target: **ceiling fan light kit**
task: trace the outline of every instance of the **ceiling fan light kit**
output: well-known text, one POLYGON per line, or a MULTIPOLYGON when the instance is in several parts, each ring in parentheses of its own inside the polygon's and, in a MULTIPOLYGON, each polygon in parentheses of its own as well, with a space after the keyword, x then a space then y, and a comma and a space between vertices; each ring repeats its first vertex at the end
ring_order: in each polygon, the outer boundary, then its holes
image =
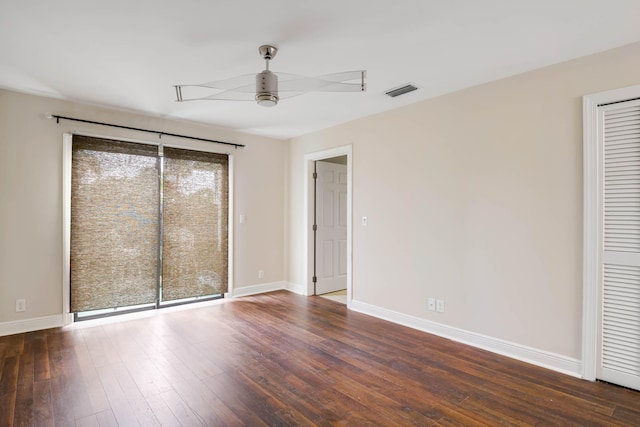
POLYGON ((254 75, 246 75, 228 79, 199 84, 183 85, 175 85, 177 102, 200 100, 219 100, 256 101, 258 105, 268 107, 277 105, 280 100, 313 91, 318 92, 364 92, 366 88, 365 78, 367 74, 365 70, 337 73, 311 78, 290 74, 273 72, 269 70, 269 62, 276 56, 278 49, 271 45, 263 45, 259 47, 260 56, 266 61, 266 69, 255 75, 255 82, 248 81, 254 79, 254 75), (205 88, 218 91, 212 95, 188 98, 183 97, 183 88, 205 88))

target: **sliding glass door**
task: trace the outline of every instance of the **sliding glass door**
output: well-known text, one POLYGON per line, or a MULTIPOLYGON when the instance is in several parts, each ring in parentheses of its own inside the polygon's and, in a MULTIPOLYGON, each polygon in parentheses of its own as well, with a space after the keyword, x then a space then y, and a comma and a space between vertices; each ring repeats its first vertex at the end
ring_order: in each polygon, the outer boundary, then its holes
POLYGON ((228 290, 228 156, 224 155, 74 135, 72 145, 70 266, 70 309, 78 317, 109 314, 119 311, 154 307, 222 295, 228 290))
POLYGON ((162 251, 162 281, 161 302, 180 300, 227 292, 228 257, 227 253, 228 227, 228 192, 220 190, 228 188, 228 156, 210 153, 192 152, 170 148, 164 148, 162 222, 163 226, 162 251))

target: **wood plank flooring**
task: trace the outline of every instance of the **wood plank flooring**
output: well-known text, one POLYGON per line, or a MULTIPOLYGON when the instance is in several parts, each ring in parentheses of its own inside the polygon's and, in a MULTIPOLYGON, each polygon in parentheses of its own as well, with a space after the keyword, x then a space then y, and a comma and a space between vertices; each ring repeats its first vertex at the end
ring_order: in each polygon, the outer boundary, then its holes
POLYGON ((98 326, 57 329, 0 337, 0 426, 314 426, 347 426, 588 425, 640 426, 640 393, 608 384, 580 380, 347 310, 345 306, 319 297, 304 297, 282 291, 258 296, 222 301, 213 305, 98 326))

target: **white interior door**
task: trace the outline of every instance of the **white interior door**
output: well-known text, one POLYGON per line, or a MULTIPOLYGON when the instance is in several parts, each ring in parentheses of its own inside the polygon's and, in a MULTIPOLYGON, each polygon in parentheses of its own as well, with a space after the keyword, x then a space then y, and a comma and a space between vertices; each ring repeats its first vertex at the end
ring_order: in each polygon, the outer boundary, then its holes
POLYGON ((597 377, 603 380, 640 390, 640 101, 636 100, 599 107, 599 126, 602 144, 604 181, 602 187, 603 231, 601 278, 599 293, 600 303, 598 343, 597 377))
POLYGON ((315 251, 316 257, 316 294, 322 294, 346 289, 347 283, 347 166, 323 161, 316 161, 316 168, 317 175, 316 184, 316 226, 317 224, 315 251))

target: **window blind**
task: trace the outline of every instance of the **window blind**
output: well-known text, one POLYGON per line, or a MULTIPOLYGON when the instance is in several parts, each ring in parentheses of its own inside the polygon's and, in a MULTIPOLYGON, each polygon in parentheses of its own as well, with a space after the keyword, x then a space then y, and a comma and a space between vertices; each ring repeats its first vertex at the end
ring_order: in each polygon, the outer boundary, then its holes
POLYGON ((159 235, 158 222, 159 190, 157 167, 157 147, 74 135, 72 151, 71 222, 70 293, 71 311, 76 312, 151 303, 157 300, 158 248, 159 235))
POLYGON ((163 226, 162 287, 162 301, 169 301, 228 292, 228 156, 219 154, 198 152, 169 148, 164 148, 163 226))

